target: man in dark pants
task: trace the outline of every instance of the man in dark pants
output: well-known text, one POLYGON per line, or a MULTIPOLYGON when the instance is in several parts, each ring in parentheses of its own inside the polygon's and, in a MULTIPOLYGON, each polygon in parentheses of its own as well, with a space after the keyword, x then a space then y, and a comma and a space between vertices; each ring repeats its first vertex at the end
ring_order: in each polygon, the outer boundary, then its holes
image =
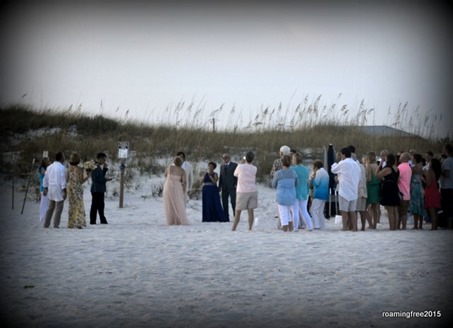
POLYGON ((233 210, 233 216, 234 216, 236 204, 236 195, 237 177, 234 176, 234 172, 238 164, 230 161, 230 157, 229 154, 223 154, 224 164, 221 165, 220 170, 219 185, 219 189, 222 193, 222 203, 226 222, 229 222, 229 213, 228 198, 230 198, 231 205, 233 210))
POLYGON ((92 201, 90 213, 90 224, 95 225, 96 221, 97 212, 99 212, 100 220, 100 224, 108 224, 104 214, 104 210, 105 206, 104 197, 106 190, 106 182, 111 180, 111 178, 106 178, 105 175, 108 170, 106 161, 107 155, 103 153, 97 153, 97 167, 91 172, 92 185, 91 187, 92 201))

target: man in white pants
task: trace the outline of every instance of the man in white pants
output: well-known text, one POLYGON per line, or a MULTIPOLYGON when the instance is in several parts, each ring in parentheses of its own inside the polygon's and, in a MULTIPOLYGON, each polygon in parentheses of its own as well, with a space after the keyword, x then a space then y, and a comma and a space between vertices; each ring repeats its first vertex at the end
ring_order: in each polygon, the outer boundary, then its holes
POLYGON ((59 228, 60 221, 66 195, 67 180, 66 179, 66 169, 63 164, 65 160, 64 154, 61 152, 56 153, 56 161, 47 168, 43 181, 44 190, 43 194, 48 196, 48 208, 46 214, 44 225, 44 228, 49 228, 52 217, 55 211, 54 224, 54 228, 59 228))
POLYGON ((359 184, 361 172, 359 164, 351 158, 351 149, 347 147, 341 150, 341 154, 339 159, 341 159, 338 163, 334 163, 331 168, 331 173, 338 174, 339 188, 339 208, 342 214, 343 227, 343 231, 347 230, 349 224, 351 224, 353 231, 357 231, 357 212, 356 214, 359 184))

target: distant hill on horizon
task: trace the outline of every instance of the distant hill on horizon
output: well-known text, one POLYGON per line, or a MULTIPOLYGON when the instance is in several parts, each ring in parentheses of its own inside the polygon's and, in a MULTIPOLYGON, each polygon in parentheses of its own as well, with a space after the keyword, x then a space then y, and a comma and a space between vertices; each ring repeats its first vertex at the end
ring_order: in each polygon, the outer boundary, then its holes
POLYGON ((411 133, 406 132, 389 126, 383 125, 373 125, 371 126, 356 126, 356 128, 365 133, 373 136, 394 137, 413 137, 422 138, 421 136, 411 133))

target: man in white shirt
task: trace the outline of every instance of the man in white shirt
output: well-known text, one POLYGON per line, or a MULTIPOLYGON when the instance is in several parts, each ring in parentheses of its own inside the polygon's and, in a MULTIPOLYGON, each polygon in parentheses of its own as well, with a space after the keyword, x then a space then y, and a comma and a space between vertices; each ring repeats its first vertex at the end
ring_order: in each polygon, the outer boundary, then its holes
POLYGON ((249 230, 252 230, 254 218, 254 210, 257 206, 258 193, 256 183, 256 178, 257 168, 252 163, 254 156, 254 152, 248 151, 243 161, 237 165, 233 174, 237 178, 236 199, 236 204, 234 216, 234 221, 232 231, 235 231, 240 219, 241 211, 247 209, 248 213, 248 218, 249 230))
POLYGON ((67 185, 66 174, 66 168, 63 164, 65 160, 64 154, 61 152, 56 153, 56 161, 47 168, 43 181, 44 190, 43 194, 48 196, 48 208, 45 219, 44 226, 45 228, 49 228, 52 217, 55 211, 54 224, 54 228, 59 228, 59 226, 64 205, 64 201, 66 198, 66 189, 67 185))
POLYGON ((191 164, 187 161, 185 159, 185 153, 183 152, 178 152, 177 155, 179 157, 183 160, 183 163, 181 167, 185 170, 186 174, 187 184, 186 191, 189 195, 192 189, 193 181, 193 168, 191 164))
POLYGON ((341 159, 338 163, 334 163, 331 168, 331 173, 338 174, 339 190, 339 208, 342 214, 343 227, 342 231, 346 231, 349 223, 351 224, 353 231, 357 231, 357 216, 356 212, 357 206, 358 193, 361 170, 359 164, 351 158, 351 151, 349 147, 341 149, 341 159))

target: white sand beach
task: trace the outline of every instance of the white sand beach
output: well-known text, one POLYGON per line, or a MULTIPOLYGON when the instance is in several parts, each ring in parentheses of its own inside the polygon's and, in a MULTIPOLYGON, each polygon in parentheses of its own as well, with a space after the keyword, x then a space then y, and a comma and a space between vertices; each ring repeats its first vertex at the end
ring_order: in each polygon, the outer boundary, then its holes
MULTIPOLYGON (((24 192, 16 192, 14 211, 12 207, 10 181, 2 181, 0 270, 2 327, 439 327, 446 326, 453 321, 453 301, 452 230, 429 231, 429 224, 423 230, 389 231, 387 220, 383 215, 379 229, 362 232, 342 232, 332 219, 327 222, 325 231, 285 233, 277 229, 275 190, 259 185, 259 207, 256 211, 258 223, 251 232, 247 232, 245 211, 236 232, 231 231, 231 223, 201 223, 201 200, 189 200, 187 208, 191 226, 166 226, 162 198, 141 196, 150 194, 153 181, 164 179, 140 177, 140 182, 126 190, 123 208, 119 208, 118 198, 106 198, 106 214, 109 224, 90 226, 82 230, 66 228, 68 203, 66 201, 60 229, 44 229, 39 221, 39 204, 32 200, 27 201, 22 216, 21 211, 24 192), (384 311, 396 311, 402 318, 385 317, 384 311), (421 313, 429 318, 416 318, 421 313)), ((91 202, 89 185, 85 185, 85 207, 88 213, 91 202)))

